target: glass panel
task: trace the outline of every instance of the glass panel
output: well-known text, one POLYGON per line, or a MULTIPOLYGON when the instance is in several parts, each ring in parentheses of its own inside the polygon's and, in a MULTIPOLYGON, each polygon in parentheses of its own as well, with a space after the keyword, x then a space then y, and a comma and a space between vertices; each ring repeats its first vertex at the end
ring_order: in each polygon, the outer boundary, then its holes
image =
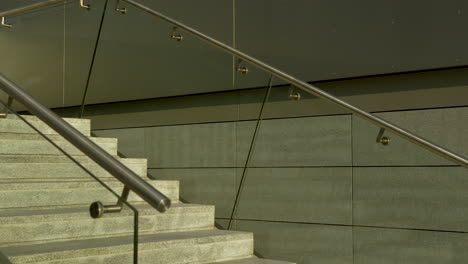
MULTIPOLYGON (((3 62, 0 66, 0 72, 15 82, 33 96, 49 107, 55 107, 72 106, 81 104, 97 39, 99 27, 102 17, 105 0, 93 0, 90 9, 80 8, 78 0, 72 0, 50 6, 33 10, 27 12, 6 17, 5 21, 13 28, 0 27, 0 41, 5 48, 1 49, 0 54, 3 62)), ((33 3, 35 1, 24 1, 19 3, 2 3, 3 11, 33 3)))
POLYGON ((250 172, 252 164, 255 160, 255 156, 258 138, 263 128, 263 119, 268 105, 272 90, 272 86, 275 81, 273 76, 266 74, 260 74, 260 71, 250 71, 251 66, 242 66, 242 64, 234 68, 244 70, 244 72, 238 71, 236 78, 243 78, 248 75, 257 75, 256 78, 264 80, 264 85, 253 90, 239 90, 242 99, 239 101, 240 115, 240 119, 236 124, 238 157, 236 171, 238 176, 233 207, 230 213, 229 218, 225 225, 226 229, 235 229, 236 219, 239 219, 239 210, 242 206, 245 196, 245 187, 252 181, 250 172), (247 74, 244 67, 248 68, 249 70, 247 74))
MULTIPOLYGON (((0 197, 0 216, 3 226, 0 230, 0 251, 12 261, 22 261, 22 259, 33 259, 38 262, 43 260, 75 258, 92 263, 108 258, 108 252, 115 252, 129 264, 136 257, 138 229, 138 212, 136 207, 146 204, 132 193, 129 197, 129 203, 124 201, 120 207, 115 207, 123 191, 123 185, 112 176, 35 116, 29 115, 20 115, 10 108, 8 116, 0 119, 0 197), (98 209, 111 210, 104 206, 112 206, 116 213, 105 213, 99 218, 93 219, 91 215, 98 216, 98 209), (90 252, 91 247, 99 249, 90 252), (13 252, 24 252, 18 255, 13 252)), ((92 140, 112 155, 117 156, 117 140, 110 138, 91 138, 92 140)), ((85 135, 90 136, 90 121, 82 119, 67 119, 66 121, 85 135)), ((140 168, 132 168, 139 171, 141 176, 145 177, 140 168)), ((5 108, 7 103, 0 101, 5 108)))
MULTIPOLYGON (((78 7, 78 2, 74 1, 66 6, 64 26, 65 35, 64 52, 64 85, 65 89, 64 100, 64 106, 75 106, 81 104, 83 96, 87 83, 92 63, 93 56, 98 40, 101 21, 106 18, 103 17, 104 7, 106 0, 89 0, 85 2, 90 5, 90 9, 86 10, 78 7)), ((111 3, 114 1, 108 1, 111 3)))
POLYGON ((64 11, 65 5, 57 5, 51 7, 39 9, 25 13, 10 16, 5 18, 6 23, 11 24, 13 28, 0 27, 0 41, 3 47, 0 51, 2 62, 0 66, 0 72, 15 82, 26 91, 45 104, 51 107, 58 107, 63 105, 63 76, 64 70, 63 66, 64 42, 64 23, 65 15, 64 11))
MULTIPOLYGON (((134 100, 218 91, 232 90, 232 57, 218 50, 179 30, 174 31, 173 27, 129 5, 122 2, 119 7, 128 9, 125 15, 115 11, 115 5, 111 4, 107 6, 105 17, 88 92, 86 99, 86 104, 134 100), (173 32, 175 36, 182 34, 183 40, 179 41, 175 38, 171 38, 173 32)), ((227 1, 217 1, 213 4, 222 7, 226 5, 227 1)), ((226 32, 231 32, 232 28, 225 28, 226 32)), ((224 21, 230 21, 229 17, 225 17, 224 21)), ((226 33, 222 35, 231 35, 226 33)))

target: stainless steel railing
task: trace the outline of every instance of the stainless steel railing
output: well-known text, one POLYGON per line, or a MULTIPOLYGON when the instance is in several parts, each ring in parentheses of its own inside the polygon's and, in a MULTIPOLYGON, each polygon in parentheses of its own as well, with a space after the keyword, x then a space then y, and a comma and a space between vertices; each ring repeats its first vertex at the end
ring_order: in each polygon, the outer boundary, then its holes
MULTIPOLYGON (((389 122, 377 116, 363 110, 340 99, 306 82, 300 80, 280 70, 217 40, 190 27, 178 21, 133 0, 119 0, 128 3, 139 9, 157 17, 162 20, 194 36, 199 39, 219 48, 224 51, 267 72, 287 82, 296 87, 325 100, 335 104, 371 122, 380 127, 396 134, 430 151, 463 167, 468 168, 468 159, 459 155, 396 125, 389 122)), ((49 5, 64 1, 65 0, 47 0, 35 4, 0 13, 0 17, 2 17, 2 24, 5 16, 14 14, 49 5)), ((84 0, 80 0, 80 7, 90 8, 88 5, 84 4, 84 0)), ((123 9, 117 11, 122 12, 123 9)))
MULTIPOLYGON (((4 27, 12 27, 12 25, 7 23, 6 21, 6 17, 21 13, 48 6, 57 4, 62 2, 66 2, 68 0, 41 0, 43 1, 38 1, 30 5, 28 5, 9 10, 1 12, 0 11, 0 16, 1 20, 0 25, 4 27)), ((83 8, 89 9, 91 5, 85 4, 85 0, 79 0, 79 6, 83 8)))
POLYGON ((11 16, 16 14, 25 12, 30 11, 35 9, 52 5, 63 2, 67 1, 65 0, 45 0, 41 1, 38 1, 30 5, 28 5, 9 10, 8 11, 0 12, 0 17, 4 17, 11 16))
POLYGON ((125 185, 125 189, 133 191, 144 200, 159 211, 164 212, 170 207, 171 203, 170 199, 156 189, 141 178, 115 158, 93 142, 49 109, 37 101, 14 83, 0 73, 0 88, 11 97, 21 103, 32 113, 62 136, 82 152, 94 161, 125 185))
POLYGON ((157 17, 162 20, 194 36, 199 39, 219 48, 224 51, 269 73, 291 84, 292 85, 318 97, 335 104, 371 122, 380 127, 396 134, 432 152, 461 166, 468 168, 468 160, 465 158, 406 130, 379 117, 363 110, 340 99, 306 82, 300 80, 278 69, 221 42, 186 25, 163 14, 133 0, 120 0, 130 4, 137 8, 157 17))

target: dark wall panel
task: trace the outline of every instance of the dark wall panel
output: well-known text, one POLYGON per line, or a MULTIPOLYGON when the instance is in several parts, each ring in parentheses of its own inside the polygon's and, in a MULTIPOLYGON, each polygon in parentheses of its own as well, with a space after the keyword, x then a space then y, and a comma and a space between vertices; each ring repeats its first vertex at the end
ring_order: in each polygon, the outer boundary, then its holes
MULTIPOLYGON (((285 119, 264 120, 261 124, 255 144, 250 165, 256 167, 280 167, 303 166, 349 166, 352 164, 351 145, 351 116, 344 115, 342 116, 334 116, 316 117, 285 119)), ((249 122, 241 123, 241 128, 245 124, 254 122, 249 122)))
MULTIPOLYGON (((192 123, 219 122, 253 119, 257 118, 266 90, 261 88, 228 92, 136 101, 88 106, 85 109, 85 117, 93 119, 93 129, 103 129, 148 126, 173 125, 192 123)), ((456 69, 386 76, 347 80, 324 82, 318 83, 317 86, 334 95, 367 111, 385 111, 462 106, 468 106, 468 68, 456 69)), ((298 101, 293 101, 288 98, 288 87, 275 87, 272 91, 264 110, 264 118, 286 118, 290 117, 343 114, 345 111, 332 104, 302 92, 302 99, 298 101)), ((69 116, 73 116, 73 112, 77 113, 77 109, 61 109, 60 113, 69 116)))
POLYGON ((245 221, 239 220, 234 222, 234 229, 244 231, 255 232, 255 249, 258 256, 281 260, 285 260, 300 264, 353 264, 352 228, 348 226, 318 225, 311 224, 289 223, 279 223, 259 221, 245 221))
MULTIPOLYGON (((385 2, 368 0, 353 1, 305 0, 262 0, 256 1, 236 0, 236 40, 238 48, 306 81, 330 79, 452 66, 468 64, 468 38, 465 33, 465 26, 468 22, 468 2, 456 0, 444 1, 406 1, 402 0, 385 2)), ((259 85, 260 80, 252 77, 247 80, 238 77, 239 87, 249 87, 259 85)))
POLYGON ((334 224, 352 224, 352 168, 344 168, 328 167, 330 168, 251 168, 247 172, 235 218, 240 219, 250 219, 275 221, 321 223, 334 224))
MULTIPOLYGON (((354 165, 361 166, 381 166, 446 165, 453 165, 453 163, 388 131, 383 134, 389 137, 393 141, 387 146, 375 142, 380 129, 367 121, 358 117, 353 116, 353 159, 354 165)), ((467 156, 468 152, 468 142, 465 138, 468 133, 468 107, 462 107, 458 108, 435 109, 412 111, 404 111, 381 113, 377 115, 422 137, 463 156, 467 156)))
POLYGON ((468 252, 466 248, 468 245, 468 237, 466 233, 436 232, 417 230, 409 230, 377 228, 364 228, 354 227, 354 242, 355 246, 354 251, 354 264, 392 264, 396 263, 401 264, 459 264, 468 262, 468 252))
POLYGON ((468 186, 468 170, 463 168, 449 167, 376 167, 372 168, 353 168, 354 184, 354 221, 355 225, 423 229, 468 232, 468 224, 465 220, 468 216, 468 194, 466 190, 468 186))
POLYGON ((163 180, 180 180, 180 198, 182 201, 194 204, 207 204, 216 206, 215 215, 219 218, 229 218, 233 207, 237 189, 242 173, 242 169, 238 168, 196 168, 182 169, 150 169, 148 172, 152 179, 163 180))

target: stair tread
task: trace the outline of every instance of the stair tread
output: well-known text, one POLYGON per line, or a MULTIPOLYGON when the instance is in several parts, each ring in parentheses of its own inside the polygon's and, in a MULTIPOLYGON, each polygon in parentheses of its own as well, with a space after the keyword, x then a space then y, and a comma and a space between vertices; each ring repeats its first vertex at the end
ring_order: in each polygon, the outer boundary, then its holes
MULTIPOLYGON (((30 140, 45 141, 45 139, 42 135, 38 134, 17 133, 1 132, 0 135, 0 140, 26 140, 24 141, 30 140)), ((96 142, 105 143, 117 143, 118 139, 116 138, 100 137, 88 136, 86 137, 96 142)), ((56 134, 48 134, 47 137, 48 138, 54 141, 68 141, 60 135, 56 134)))
MULTIPOLYGON (((0 181, 0 208, 25 208, 32 207, 41 208, 53 206, 88 205, 96 201, 100 201, 107 204, 116 202, 117 197, 104 186, 92 179, 63 180, 40 180, 21 179, 23 180, 7 181, 0 181)), ((179 199, 179 181, 168 181, 146 180, 146 182, 164 194, 171 199, 173 203, 177 203, 179 199)), ((107 187, 111 189, 118 195, 122 192, 123 187, 123 183, 111 178, 106 179, 101 179, 107 187)), ((143 200, 131 191, 128 199, 131 203, 143 200)))
MULTIPOLYGON (((4 165, 4 173, 0 175, 0 231, 0 262, 15 263, 102 263, 126 263, 131 261, 134 247, 134 212, 127 208, 116 214, 106 214, 100 219, 92 219, 89 215, 89 204, 95 201, 102 201, 106 204, 114 204, 115 198, 100 184, 80 171, 67 168, 76 164, 52 146, 39 134, 17 117, 10 115, 0 127, 0 164, 4 165)), ((179 180, 146 180, 173 200, 171 208, 163 214, 154 209, 135 194, 131 193, 128 199, 139 212, 139 247, 141 263, 153 263, 155 259, 161 257, 163 263, 285 264, 289 262, 253 258, 253 234, 245 232, 220 230, 214 228, 214 206, 210 205, 186 204, 179 201, 179 180)), ((104 172, 90 159, 36 117, 32 116, 22 116, 44 134, 94 173, 100 173, 101 180, 109 187, 120 194, 124 185, 104 172)), ((84 134, 91 140, 146 179, 147 159, 117 157, 117 148, 118 138, 90 137, 90 119, 65 118, 66 121, 84 134)))
MULTIPOLYGON (((107 237, 101 238, 81 239, 53 242, 14 246, 0 247, 0 251, 8 257, 12 257, 30 255, 53 254, 59 252, 66 255, 70 258, 81 256, 84 254, 106 254, 121 253, 133 250, 133 235, 126 235, 124 236, 107 237), (81 253, 78 251, 86 251, 81 253)), ((244 232, 220 230, 216 229, 180 232, 163 233, 142 235, 139 236, 139 250, 148 250, 160 248, 177 247, 191 245, 211 243, 236 240, 253 240, 253 234, 244 232)))
MULTIPOLYGON (((70 123, 81 124, 90 124, 91 122, 91 120, 90 119, 72 118, 63 118, 66 122, 70 123)), ((28 121, 40 121, 42 122, 38 117, 31 115, 21 115, 21 117, 28 121)), ((9 114, 6 120, 16 120, 21 121, 18 116, 11 114, 9 114)))
MULTIPOLYGON (((66 219, 77 220, 84 218, 90 218, 88 208, 87 206, 67 206, 63 207, 55 207, 35 209, 37 208, 6 209, 0 210, 0 224, 10 224, 33 223, 43 220, 50 221, 62 221, 66 219)), ((173 214, 197 212, 201 212, 214 210, 214 206, 210 205, 187 204, 181 203, 174 203, 168 211, 163 214, 173 214)), ((132 204, 138 211, 140 215, 144 215, 161 214, 156 209, 145 203, 132 204)), ((132 211, 123 209, 123 211, 117 214, 112 214, 108 217, 119 217, 133 215, 132 211)))
MULTIPOLYGON (((71 181, 53 180, 43 181, 33 180, 9 181, 0 181, 0 191, 4 192, 13 191, 24 190, 55 189, 65 189, 76 188, 80 189, 99 188, 104 188, 101 184, 92 179, 76 179, 71 181)), ((157 185, 172 186, 178 186, 180 181, 172 180, 148 180, 147 182, 157 185)), ((101 180, 109 187, 120 186, 123 184, 117 180, 101 180)))
MULTIPOLYGON (((53 154, 47 155, 42 154, 42 155, 15 154, 0 154, 0 163, 52 163, 50 164, 59 163, 70 163, 74 162, 64 155, 57 155, 53 154)), ((124 161, 127 163, 146 163, 148 159, 142 158, 124 158, 116 156, 115 157, 117 160, 124 161)), ((89 163, 94 162, 89 158, 85 156, 81 155, 73 155, 71 156, 81 163, 89 163)))
MULTIPOLYGON (((0 124, 0 133, 7 133, 30 134, 37 134, 36 129, 47 135, 57 135, 58 133, 36 117, 34 116, 23 115, 22 118, 26 120, 26 122, 21 119, 15 115, 8 115, 7 119, 2 119, 2 122, 0 124), (31 124, 35 129, 30 126, 31 124)), ((64 118, 66 122, 82 133, 88 136, 91 134, 91 122, 89 119, 87 120, 64 118)))
POLYGON ((254 257, 250 257, 248 258, 232 260, 216 262, 209 263, 212 264, 216 264, 214 263, 221 264, 295 264, 292 262, 282 261, 267 259, 258 258, 254 257))

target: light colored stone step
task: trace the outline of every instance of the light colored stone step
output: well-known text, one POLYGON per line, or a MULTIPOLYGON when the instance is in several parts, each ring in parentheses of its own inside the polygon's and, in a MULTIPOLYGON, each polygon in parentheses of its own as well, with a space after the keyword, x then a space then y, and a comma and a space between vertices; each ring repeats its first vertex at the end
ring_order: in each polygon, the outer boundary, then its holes
MULTIPOLYGON (((166 233, 143 235, 139 237, 139 264, 156 264, 201 263, 214 262, 218 260, 247 256, 253 254, 253 235, 250 233, 227 231, 213 229, 198 231, 166 233)), ((132 263, 133 236, 127 236, 80 240, 64 241, 5 247, 0 247, 0 252, 13 263, 18 264, 22 263, 59 264, 87 264, 91 263, 110 264, 125 264, 132 263)))
MULTIPOLYGON (((109 203, 115 203, 117 198, 96 181, 74 180, 76 181, 27 181, 5 182, 0 182, 0 209, 13 208, 36 207, 78 205, 88 205, 95 201, 99 201, 109 203)), ((173 203, 178 202, 179 196, 179 181, 158 181, 154 180, 148 182, 172 200, 173 203)), ((105 181, 106 184, 118 194, 121 194, 123 184, 117 181, 105 181)), ((142 199, 131 192, 128 201, 142 201, 142 199)))
MULTIPOLYGON (((133 232, 134 224, 134 215, 133 211, 126 209, 119 213, 105 214, 101 219, 94 219, 89 216, 88 206, 81 206, 77 207, 71 207, 36 209, 8 209, 0 210, 0 246, 8 245, 13 243, 37 241, 42 240, 64 239, 123 234, 127 234, 133 232)), ((198 229, 209 229, 214 227, 214 207, 212 206, 177 203, 164 213, 161 213, 145 203, 134 205, 139 213, 139 230, 141 233, 148 232, 154 233, 159 232, 180 231, 198 229)))
MULTIPOLYGON (((63 155, 0 155, 0 180, 13 179, 75 179, 79 178, 86 179, 90 179, 90 176, 76 164, 72 162, 69 158, 63 155)), ((147 179, 147 159, 116 158, 142 178, 147 179)), ((113 178, 110 174, 88 158, 84 156, 73 156, 77 161, 89 170, 96 176, 100 178, 113 178)))
MULTIPOLYGON (((4 133, 0 133, 0 155, 5 154, 17 154, 40 155, 63 155, 57 148, 47 141, 41 136, 37 134, 26 134, 4 133)), ((112 155, 117 156, 117 138, 112 138, 90 137, 91 140, 112 155)), ((58 135, 48 135, 48 137, 61 148, 71 155, 84 155, 70 143, 58 135)))
POLYGON ((292 262, 280 261, 267 259, 263 259, 254 257, 250 257, 248 258, 234 260, 224 261, 215 262, 211 262, 211 264, 216 264, 214 263, 223 264, 296 264, 292 262))
MULTIPOLYGON (((27 133, 36 134, 38 133, 22 120, 17 117, 16 115, 10 114, 6 119, 2 119, 0 123, 0 133, 27 133)), ((89 119, 64 118, 64 120, 85 135, 90 136, 91 127, 91 123, 89 119)), ((40 131, 41 133, 49 135, 52 134, 58 134, 43 122, 34 116, 28 115, 21 115, 24 119, 40 131)))

